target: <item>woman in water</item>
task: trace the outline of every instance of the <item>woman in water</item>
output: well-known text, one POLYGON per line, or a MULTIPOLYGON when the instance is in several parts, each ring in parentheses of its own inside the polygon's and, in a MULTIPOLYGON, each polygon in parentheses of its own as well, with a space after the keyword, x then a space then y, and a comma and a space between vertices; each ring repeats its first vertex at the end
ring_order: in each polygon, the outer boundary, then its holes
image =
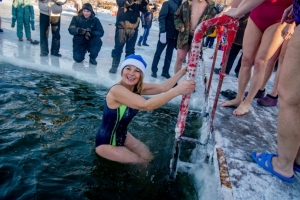
POLYGON ((123 163, 147 163, 151 161, 153 157, 147 146, 135 138, 127 131, 127 127, 139 110, 144 110, 151 111, 164 105, 176 96, 189 94, 193 92, 195 88, 195 82, 186 80, 182 81, 175 87, 173 87, 181 77, 185 75, 187 70, 186 67, 182 69, 172 77, 161 84, 144 83, 143 79, 145 75, 146 68, 146 64, 141 56, 133 54, 125 58, 125 59, 121 65, 121 73, 122 79, 115 85, 111 87, 107 94, 104 105, 104 109, 102 123, 98 131, 96 138, 96 153, 101 156, 107 159, 123 163), (154 95, 164 93, 149 99, 144 99, 141 95, 154 95))

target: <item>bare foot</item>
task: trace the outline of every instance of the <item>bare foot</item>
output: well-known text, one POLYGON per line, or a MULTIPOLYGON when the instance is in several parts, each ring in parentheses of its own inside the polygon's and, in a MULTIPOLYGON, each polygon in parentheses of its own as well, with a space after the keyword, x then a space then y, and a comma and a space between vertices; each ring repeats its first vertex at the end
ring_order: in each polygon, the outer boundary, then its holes
MULTIPOLYGON (((273 170, 283 176, 288 177, 292 177, 294 175, 293 168, 289 166, 285 165, 284 165, 281 167, 278 166, 278 157, 276 156, 274 156, 271 161, 271 163, 273 170)), ((265 165, 267 167, 268 167, 268 163, 266 160, 265 165)), ((257 151, 256 156, 258 156, 262 153, 258 153, 257 151)))
POLYGON ((221 106, 224 107, 238 107, 241 103, 241 101, 237 99, 234 99, 229 101, 223 102, 222 101, 221 106))
POLYGON ((243 101, 233 112, 234 115, 239 116, 243 115, 249 112, 249 109, 250 105, 246 105, 243 101))

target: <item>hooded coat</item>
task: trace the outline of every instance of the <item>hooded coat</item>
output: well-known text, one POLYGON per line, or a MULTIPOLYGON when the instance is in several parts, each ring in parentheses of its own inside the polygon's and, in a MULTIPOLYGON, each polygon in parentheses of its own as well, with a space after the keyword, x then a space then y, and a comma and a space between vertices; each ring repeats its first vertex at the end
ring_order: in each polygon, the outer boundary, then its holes
POLYGON ((87 42, 85 35, 78 34, 78 29, 80 28, 85 29, 89 28, 90 29, 92 33, 92 37, 101 37, 104 35, 104 31, 102 25, 100 21, 96 16, 95 18, 95 14, 91 6, 87 8, 83 6, 83 7, 79 12, 77 16, 73 16, 73 17, 68 30, 71 35, 74 35, 73 40, 73 46, 74 46, 87 42), (84 16, 82 12, 84 10, 83 9, 87 9, 91 11, 91 15, 87 20, 84 16))

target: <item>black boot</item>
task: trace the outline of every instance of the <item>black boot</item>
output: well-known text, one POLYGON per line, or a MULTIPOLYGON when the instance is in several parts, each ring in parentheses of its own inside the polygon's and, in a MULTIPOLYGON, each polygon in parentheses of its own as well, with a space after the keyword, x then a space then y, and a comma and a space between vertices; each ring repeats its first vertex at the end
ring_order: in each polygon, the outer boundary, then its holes
POLYGON ((97 65, 97 63, 96 59, 92 58, 90 58, 89 62, 94 65, 97 65))
POLYGON ((152 72, 151 76, 155 78, 157 78, 157 73, 156 72, 152 72))
POLYGON ((62 55, 57 52, 52 52, 51 55, 58 57, 62 57, 62 55))
POLYGON ((167 78, 168 80, 171 76, 168 74, 170 73, 162 72, 161 76, 167 78))
POLYGON ((114 57, 113 58, 112 67, 109 71, 109 73, 116 73, 117 72, 117 68, 118 68, 120 62, 120 58, 114 57))

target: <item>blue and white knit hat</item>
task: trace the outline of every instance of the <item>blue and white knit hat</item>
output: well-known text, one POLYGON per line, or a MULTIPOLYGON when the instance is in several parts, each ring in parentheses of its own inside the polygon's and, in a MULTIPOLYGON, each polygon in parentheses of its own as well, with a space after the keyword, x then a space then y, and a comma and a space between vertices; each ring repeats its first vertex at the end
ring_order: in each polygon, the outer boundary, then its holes
POLYGON ((140 69, 144 76, 145 76, 146 69, 147 65, 146 63, 140 55, 136 55, 132 54, 128 56, 127 56, 124 60, 121 65, 121 72, 127 65, 131 65, 137 67, 139 69, 140 69))

